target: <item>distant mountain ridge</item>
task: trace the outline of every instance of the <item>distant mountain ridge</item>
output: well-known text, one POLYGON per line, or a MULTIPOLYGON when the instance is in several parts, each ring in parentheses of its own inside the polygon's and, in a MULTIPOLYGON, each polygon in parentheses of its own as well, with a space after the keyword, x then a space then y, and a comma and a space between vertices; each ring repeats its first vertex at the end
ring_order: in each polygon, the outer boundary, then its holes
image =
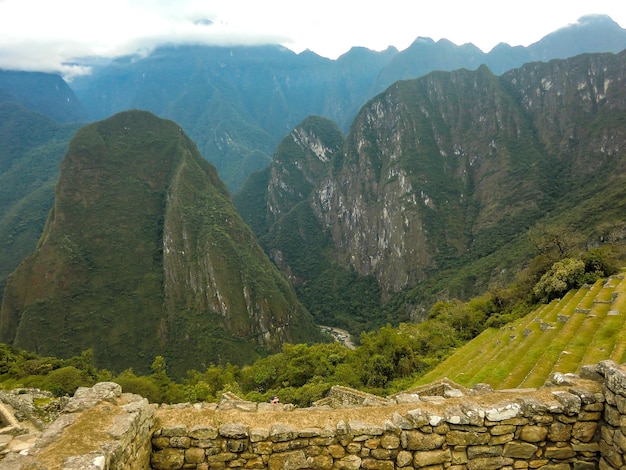
POLYGON ((7 102, 12 102, 32 111, 45 115, 61 123, 74 122, 85 122, 88 118, 87 112, 66 82, 58 75, 36 72, 25 72, 0 70, 0 103, 7 102))
POLYGON ((321 341, 323 337, 287 282, 256 244, 255 238, 233 208, 227 191, 214 169, 175 123, 163 120, 147 112, 130 111, 84 127, 76 133, 63 160, 53 206, 37 248, 8 278, 0 313, 1 341, 46 355, 69 357, 91 347, 98 366, 120 371, 129 367, 146 372, 157 355, 164 355, 173 374, 181 378, 189 368, 199 369, 211 363, 246 362, 267 351, 274 351, 285 342, 321 341))
POLYGON ((232 191, 238 190, 250 173, 267 165, 278 142, 307 115, 320 115, 335 121, 344 132, 348 130, 360 107, 368 100, 398 80, 418 78, 434 70, 476 69, 484 63, 497 75, 530 61, 564 58, 588 52, 618 52, 626 48, 626 31, 606 16, 594 15, 580 19, 579 23, 558 30, 527 48, 501 44, 486 54, 471 44, 457 46, 447 40, 434 41, 427 38, 419 38, 403 52, 392 48, 379 52, 356 47, 334 61, 306 51, 298 55, 281 46, 219 47, 184 46, 159 48, 149 56, 118 59, 106 66, 96 68, 93 75, 75 79, 71 86, 93 119, 100 119, 126 109, 145 109, 178 122, 197 144, 202 154, 216 166, 221 177, 232 191))

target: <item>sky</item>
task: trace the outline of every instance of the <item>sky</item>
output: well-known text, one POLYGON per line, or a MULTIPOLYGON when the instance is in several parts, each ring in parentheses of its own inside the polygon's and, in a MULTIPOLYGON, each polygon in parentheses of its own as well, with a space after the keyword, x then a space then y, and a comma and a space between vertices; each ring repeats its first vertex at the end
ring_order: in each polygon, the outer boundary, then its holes
POLYGON ((67 78, 89 72, 85 57, 112 57, 136 53, 147 54, 156 46, 164 44, 217 44, 221 45, 279 43, 298 53, 308 48, 322 56, 335 59, 355 45, 381 51, 391 46, 404 50, 418 37, 428 37, 437 40, 444 38, 457 44, 472 43, 487 52, 500 42, 528 46, 553 31, 577 22, 580 17, 590 14, 607 14, 622 27, 626 28, 626 0, 525 0, 518 2, 494 0, 389 0, 368 2, 352 0, 319 0, 303 2, 296 0, 0 0, 0 69, 40 71, 60 73, 67 78))

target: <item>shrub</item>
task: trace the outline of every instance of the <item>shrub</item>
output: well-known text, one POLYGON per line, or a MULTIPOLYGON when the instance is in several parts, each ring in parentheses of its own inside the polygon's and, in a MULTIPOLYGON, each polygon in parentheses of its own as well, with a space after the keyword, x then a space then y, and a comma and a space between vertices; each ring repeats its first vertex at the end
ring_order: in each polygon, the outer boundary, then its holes
POLYGON ((67 366, 51 371, 46 377, 43 383, 45 388, 53 393, 57 396, 73 395, 77 388, 81 386, 92 386, 93 382, 86 373, 72 366, 67 366))
POLYGON ((574 258, 565 258, 562 260, 555 262, 549 270, 544 274, 533 288, 533 292, 538 299, 542 301, 548 302, 563 295, 570 289, 578 287, 583 283, 585 271, 585 265, 584 261, 574 258))

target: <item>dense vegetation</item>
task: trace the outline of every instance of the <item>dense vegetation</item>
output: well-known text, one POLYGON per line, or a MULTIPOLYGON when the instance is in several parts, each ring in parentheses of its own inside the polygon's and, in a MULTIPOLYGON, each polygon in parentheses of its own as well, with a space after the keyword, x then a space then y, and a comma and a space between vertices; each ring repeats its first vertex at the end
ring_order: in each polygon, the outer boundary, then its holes
POLYGON ((0 334, 3 341, 40 354, 68 358, 92 347, 96 365, 117 370, 133 367, 140 373, 148 372, 154 356, 166 357, 173 377, 183 377, 187 369, 215 362, 245 364, 269 352, 279 351, 282 342, 317 342, 325 339, 297 298, 292 287, 263 252, 231 203, 230 197, 213 166, 200 156, 195 146, 176 124, 143 111, 129 111, 84 127, 76 133, 63 160, 53 206, 37 248, 8 278, 0 311, 0 334))
POLYGON ((121 384, 125 391, 137 393, 155 402, 217 401, 226 390, 251 400, 266 401, 271 395, 278 395, 282 401, 306 406, 323 397, 332 385, 343 385, 382 395, 388 394, 408 388, 457 348, 475 337, 489 326, 499 326, 523 316, 540 303, 563 295, 569 290, 615 273, 618 258, 623 261, 623 251, 606 247, 580 252, 566 242, 561 235, 542 239, 541 252, 517 278, 516 282, 505 289, 489 291, 466 302, 456 300, 440 301, 432 306, 426 320, 420 323, 403 323, 396 327, 387 325, 377 330, 361 334, 358 346, 352 350, 337 343, 305 345, 286 344, 279 353, 262 358, 248 366, 226 365, 212 365, 201 371, 191 369, 183 380, 175 381, 170 378, 166 361, 161 355, 154 358, 150 375, 137 375, 131 368, 118 373, 93 367, 93 351, 87 350, 78 356, 64 360, 39 356, 0 344, 0 378, 3 388, 36 387, 50 390, 59 395, 70 394, 79 386, 88 386, 98 381, 111 380, 121 384))

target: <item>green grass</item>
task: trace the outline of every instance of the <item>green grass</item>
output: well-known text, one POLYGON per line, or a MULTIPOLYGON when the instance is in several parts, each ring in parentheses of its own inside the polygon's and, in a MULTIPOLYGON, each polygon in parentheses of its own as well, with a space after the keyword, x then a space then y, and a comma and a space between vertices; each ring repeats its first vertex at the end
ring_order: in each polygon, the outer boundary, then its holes
POLYGON ((528 367, 523 378, 518 375, 520 379, 517 383, 517 385, 528 387, 534 387, 542 384, 550 373, 562 350, 562 345, 557 341, 560 336, 567 333, 566 325, 569 324, 571 330, 576 324, 575 319, 580 319, 583 317, 576 317, 572 320, 572 315, 575 315, 575 309, 579 304, 582 299, 586 297, 588 293, 587 289, 580 289, 577 291, 570 291, 563 299, 567 302, 562 302, 552 311, 552 315, 544 320, 551 323, 553 328, 545 331, 542 336, 542 340, 537 342, 534 346, 534 351, 537 355, 536 360, 524 362, 528 367), (567 322, 559 321, 559 317, 562 320, 567 318, 567 322))
POLYGON ((466 386, 472 386, 478 383, 487 383, 497 389, 524 387, 537 387, 543 385, 553 372, 576 373, 586 364, 593 364, 606 359, 611 359, 621 363, 626 356, 626 282, 622 274, 570 292, 561 299, 540 307, 526 316, 499 329, 488 329, 459 349, 441 364, 418 380, 416 386, 446 377, 466 386))

